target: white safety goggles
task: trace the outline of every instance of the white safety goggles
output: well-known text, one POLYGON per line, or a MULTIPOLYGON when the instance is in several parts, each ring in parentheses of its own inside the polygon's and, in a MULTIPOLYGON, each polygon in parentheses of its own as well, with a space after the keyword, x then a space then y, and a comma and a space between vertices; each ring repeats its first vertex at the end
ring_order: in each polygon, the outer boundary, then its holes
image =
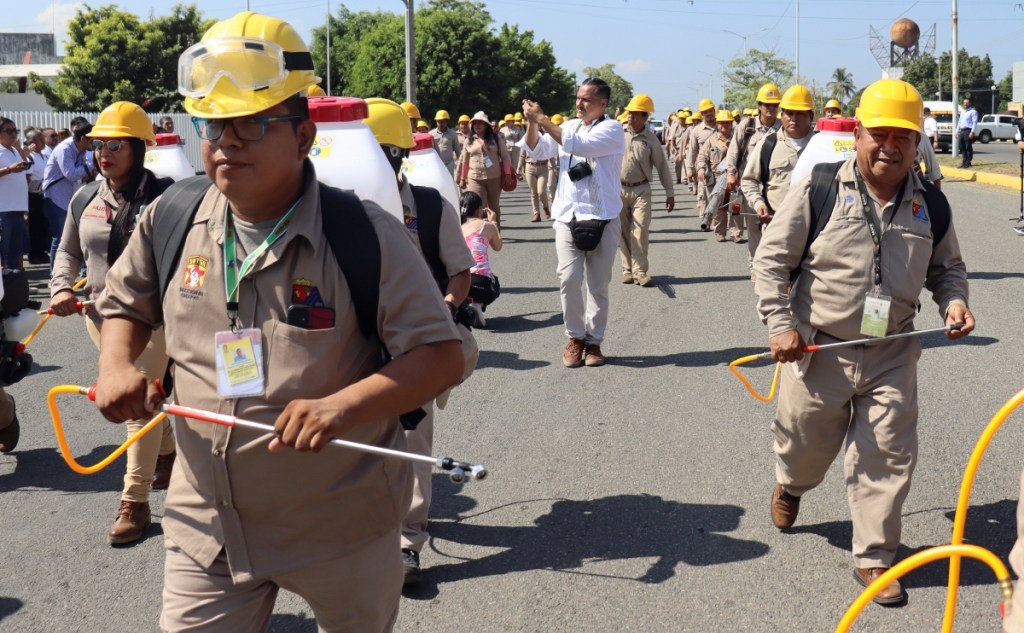
POLYGON ((241 37, 201 42, 185 50, 180 56, 178 66, 178 91, 184 96, 195 98, 205 97, 212 91, 221 78, 226 78, 242 91, 257 91, 266 89, 285 80, 289 72, 300 70, 313 70, 312 58, 308 52, 288 52, 273 42, 241 37))

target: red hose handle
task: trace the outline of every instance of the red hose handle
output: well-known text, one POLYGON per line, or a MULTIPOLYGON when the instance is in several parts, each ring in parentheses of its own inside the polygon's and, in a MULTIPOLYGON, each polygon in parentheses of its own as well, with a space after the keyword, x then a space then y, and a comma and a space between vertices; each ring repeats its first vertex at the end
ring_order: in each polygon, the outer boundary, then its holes
MULTIPOLYGON (((89 400, 95 402, 96 398, 97 385, 93 383, 88 389, 86 394, 89 400)), ((167 395, 162 385, 161 380, 158 379, 153 381, 153 383, 157 388, 160 395, 162 399, 166 399, 167 395)))

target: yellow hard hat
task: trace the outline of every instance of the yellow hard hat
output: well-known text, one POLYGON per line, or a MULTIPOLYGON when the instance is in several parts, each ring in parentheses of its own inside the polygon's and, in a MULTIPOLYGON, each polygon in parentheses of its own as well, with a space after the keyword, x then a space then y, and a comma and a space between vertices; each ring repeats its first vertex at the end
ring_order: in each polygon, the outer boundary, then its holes
POLYGON ((520 122, 523 120, 523 116, 522 112, 516 112, 514 115, 514 119, 516 122, 520 122))
POLYGON ((557 113, 550 117, 551 122, 557 125, 559 125, 563 123, 565 119, 561 114, 557 113))
POLYGON ((869 128, 880 127, 896 127, 921 132, 923 123, 923 104, 920 94, 911 84, 898 79, 881 79, 867 87, 862 94, 856 117, 862 126, 869 128))
POLYGON ((705 98, 700 101, 698 108, 698 111, 702 113, 710 109, 716 109, 714 104, 709 98, 705 98))
POLYGON ((693 124, 700 120, 702 118, 698 115, 690 115, 687 119, 688 124, 693 124))
POLYGON ((467 123, 471 121, 470 116, 466 114, 462 114, 458 119, 458 123, 467 123))
POLYGON ((733 111, 732 109, 732 114, 733 118, 734 118, 740 115, 740 111, 738 109, 734 109, 733 111))
POLYGON ((808 89, 802 85, 792 85, 784 94, 781 100, 780 109, 794 111, 814 111, 813 99, 808 89))
MULTIPOLYGON (((435 121, 444 120, 450 120, 450 116, 447 110, 438 110, 434 118, 435 121)), ((468 121, 468 116, 467 119, 468 121)))
POLYGON ((148 146, 156 144, 152 123, 141 107, 133 103, 125 101, 120 101, 112 104, 103 110, 99 115, 89 136, 102 139, 109 138, 138 138, 144 140, 148 146))
POLYGON ((633 96, 625 108, 625 111, 630 112, 639 112, 654 113, 655 110, 653 101, 647 94, 638 94, 633 96))
POLYGON ((690 116, 684 110, 680 109, 676 113, 677 116, 681 118, 688 116, 690 116))
POLYGON ((515 117, 511 114, 506 114, 504 118, 503 117, 503 122, 513 122, 515 117))
POLYGON ((825 104, 824 108, 825 110, 832 109, 841 109, 840 103, 835 99, 831 99, 825 104))
POLYGON ((364 121, 371 129, 379 144, 393 145, 405 149, 410 149, 415 145, 407 114, 405 109, 395 102, 384 98, 370 98, 366 100, 368 111, 368 116, 364 121))
POLYGON ((411 102, 403 102, 400 106, 401 108, 409 119, 414 119, 418 120, 422 118, 420 113, 416 105, 411 102))
POLYGON ((756 102, 770 104, 779 104, 781 100, 779 88, 773 83, 765 83, 759 90, 756 97, 756 102))
POLYGON ((327 97, 326 92, 318 85, 311 85, 307 90, 307 97, 327 97))
POLYGON ((417 122, 417 129, 422 128, 429 130, 429 125, 424 121, 421 120, 417 122))
POLYGON ((242 12, 211 27, 204 35, 201 42, 185 50, 180 56, 178 66, 178 91, 185 96, 184 109, 194 116, 205 118, 228 118, 254 114, 274 106, 318 83, 310 53, 305 43, 291 25, 281 19, 250 12, 242 12))
POLYGON ((716 122, 733 122, 733 116, 731 111, 723 109, 717 111, 716 118, 716 122))

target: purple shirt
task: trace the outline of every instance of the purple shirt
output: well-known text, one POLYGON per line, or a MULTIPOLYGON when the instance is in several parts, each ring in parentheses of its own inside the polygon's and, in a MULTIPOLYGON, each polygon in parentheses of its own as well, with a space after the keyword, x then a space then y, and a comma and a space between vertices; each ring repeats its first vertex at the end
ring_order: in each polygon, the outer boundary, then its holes
POLYGON ((70 201, 81 180, 91 172, 86 161, 86 152, 80 152, 74 143, 74 138, 72 137, 63 141, 56 146, 47 161, 43 179, 44 196, 63 209, 67 209, 70 201))

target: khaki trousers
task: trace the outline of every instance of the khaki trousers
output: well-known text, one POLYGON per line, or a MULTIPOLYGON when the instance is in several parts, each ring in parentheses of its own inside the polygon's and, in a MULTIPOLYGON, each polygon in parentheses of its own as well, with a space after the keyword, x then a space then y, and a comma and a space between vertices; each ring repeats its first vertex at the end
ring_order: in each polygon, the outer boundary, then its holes
POLYGON ((1018 579, 1016 583, 1012 603, 1003 620, 1003 630, 1009 633, 1024 633, 1024 472, 1021 474, 1021 493, 1019 497, 1016 516, 1017 526, 1017 539, 1009 555, 1009 562, 1018 579))
MULTIPOLYGON (((747 228, 748 250, 748 267, 753 271, 753 260, 763 232, 763 228, 758 217, 747 216, 745 217, 747 228)), ((754 212, 748 205, 745 198, 742 201, 741 209, 743 213, 752 213, 754 212)))
POLYGON ((556 254, 558 261, 557 273, 560 285, 560 296, 566 335, 571 338, 584 340, 586 344, 601 344, 604 338, 609 312, 609 286, 616 247, 620 236, 619 218, 615 218, 605 226, 599 245, 592 251, 583 251, 575 247, 569 226, 566 222, 554 221, 556 254), (586 286, 586 292, 584 297, 584 281, 586 286))
POLYGON ((170 633, 215 633, 234 632, 257 633, 268 631, 275 601, 280 588, 296 593, 311 606, 320 633, 386 633, 392 630, 397 617, 403 577, 397 528, 343 557, 328 560, 277 576, 236 583, 232 579, 225 552, 221 553, 210 568, 203 568, 186 554, 165 535, 166 552, 162 611, 160 619, 160 630, 170 633))
POLYGON ((550 217, 550 211, 548 194, 547 189, 547 183, 549 171, 547 162, 536 163, 528 162, 526 165, 526 178, 531 195, 531 204, 534 217, 540 217, 542 208, 545 216, 550 217))
MULTIPOLYGON (((820 484, 834 459, 845 444, 844 470, 853 527, 853 555, 857 567, 891 567, 900 541, 902 508, 909 491, 918 451, 917 422, 918 411, 916 369, 921 350, 919 338, 895 339, 872 346, 859 346, 812 353, 802 379, 796 378, 792 365, 782 367, 777 415, 773 428, 777 482, 798 498, 820 484)), ((819 331, 814 342, 820 345, 837 341, 819 331)))
POLYGON ((557 184, 559 176, 559 169, 557 161, 550 165, 549 170, 549 175, 547 180, 548 188, 548 200, 553 202, 557 189, 557 184))
POLYGON ((499 217, 499 225, 500 223, 500 196, 502 192, 501 183, 501 177, 496 178, 482 179, 469 178, 467 185, 466 190, 475 192, 482 198, 484 205, 494 211, 499 217))
POLYGON ((742 216, 736 215, 731 212, 731 208, 735 197, 732 197, 728 205, 715 211, 712 222, 711 228, 715 235, 725 237, 728 231, 734 239, 738 239, 742 238, 743 232, 743 226, 741 222, 742 216))
MULTIPOLYGON (((148 432, 128 448, 122 500, 134 502, 148 502, 150 487, 153 481, 157 457, 175 452, 175 445, 171 421, 167 418, 155 428, 148 432)), ((164 332, 162 328, 154 331, 148 344, 134 365, 149 378, 162 379, 166 370, 168 362, 165 346, 164 332)), ((94 344, 99 350, 100 338, 99 330, 91 318, 85 317, 87 331, 94 344)), ((149 419, 127 421, 125 424, 127 435, 131 436, 149 422, 149 419)))
POLYGON ((651 188, 649 182, 633 187, 621 187, 622 208, 620 218, 621 225, 619 246, 620 248, 623 274, 631 274, 635 276, 648 273, 649 231, 651 220, 651 188))
MULTIPOLYGON (((412 502, 401 527, 401 548, 420 552, 429 537, 427 530, 429 510, 432 498, 432 477, 433 469, 430 464, 414 462, 412 466, 413 476, 413 487, 412 502)), ((427 414, 420 422, 415 430, 404 431, 407 451, 423 455, 431 455, 434 426, 434 403, 432 401, 423 406, 427 414)))

